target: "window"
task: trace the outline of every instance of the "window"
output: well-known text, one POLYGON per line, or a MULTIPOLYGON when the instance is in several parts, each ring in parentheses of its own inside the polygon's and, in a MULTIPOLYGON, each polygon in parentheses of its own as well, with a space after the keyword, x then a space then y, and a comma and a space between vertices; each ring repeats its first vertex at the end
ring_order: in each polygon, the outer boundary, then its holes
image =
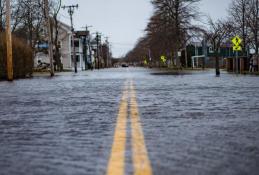
POLYGON ((62 41, 58 41, 58 44, 59 48, 62 48, 62 41))
MULTIPOLYGON (((76 55, 76 61, 79 62, 80 62, 80 56, 78 55, 76 55)), ((73 59, 73 55, 71 55, 71 61, 74 62, 73 59)))
POLYGON ((213 47, 209 47, 209 53, 214 53, 214 48, 213 47))
POLYGON ((75 41, 75 43, 74 41, 75 47, 79 47, 79 41, 75 41))
MULTIPOLYGON (((74 42, 75 47, 79 47, 79 42, 80 41, 76 40, 74 42)), ((71 48, 72 46, 72 40, 71 42, 71 48)))

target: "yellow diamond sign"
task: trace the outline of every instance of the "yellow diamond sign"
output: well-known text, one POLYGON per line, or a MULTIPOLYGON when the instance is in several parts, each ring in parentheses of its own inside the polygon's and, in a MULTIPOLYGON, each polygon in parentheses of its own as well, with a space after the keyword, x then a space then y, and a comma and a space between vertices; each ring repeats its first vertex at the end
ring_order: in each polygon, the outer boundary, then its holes
POLYGON ((232 43, 236 46, 238 46, 242 43, 242 39, 238 36, 237 36, 232 39, 232 43))
POLYGON ((161 61, 164 63, 167 61, 165 56, 161 56, 161 61))
POLYGON ((242 49, 242 47, 240 46, 234 46, 233 49, 235 51, 241 51, 242 49))

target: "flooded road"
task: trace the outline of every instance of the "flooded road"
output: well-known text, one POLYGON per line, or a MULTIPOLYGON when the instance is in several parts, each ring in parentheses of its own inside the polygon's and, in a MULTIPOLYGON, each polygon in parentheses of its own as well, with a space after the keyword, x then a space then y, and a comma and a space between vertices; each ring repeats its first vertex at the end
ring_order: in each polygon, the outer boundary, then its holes
POLYGON ((72 73, 63 73, 53 78, 43 77, 37 77, 33 79, 19 80, 12 83, 6 82, 0 82, 0 174, 25 175, 60 175, 69 174, 82 175, 102 175, 107 173, 108 165, 112 155, 113 145, 117 145, 115 131, 121 124, 117 123, 120 116, 118 113, 123 100, 122 95, 125 90, 125 82, 128 82, 128 97, 124 99, 129 109, 124 109, 126 115, 124 159, 125 163, 123 171, 127 174, 132 174, 136 168, 134 160, 134 134, 134 130, 139 130, 143 132, 143 143, 139 144, 146 148, 146 157, 150 164, 150 169, 154 175, 169 175, 176 174, 185 175, 189 174, 196 175, 222 174, 227 175, 259 175, 259 77, 224 74, 219 78, 215 77, 213 71, 183 75, 170 75, 152 74, 159 71, 137 68, 119 68, 88 72, 83 72, 76 75, 72 73), (138 111, 139 120, 140 126, 134 124, 134 116, 138 111), (136 95, 136 102, 132 100, 133 91, 136 95))

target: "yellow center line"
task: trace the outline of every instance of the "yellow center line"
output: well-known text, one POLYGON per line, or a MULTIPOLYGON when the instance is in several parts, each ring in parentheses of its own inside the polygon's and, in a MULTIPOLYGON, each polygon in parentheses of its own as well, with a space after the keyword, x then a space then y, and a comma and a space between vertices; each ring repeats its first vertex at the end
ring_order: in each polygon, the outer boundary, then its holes
MULTIPOLYGON (((132 156, 134 172, 134 175, 152 175, 152 170, 148 156, 148 153, 146 147, 140 119, 139 115, 135 89, 132 81, 131 80, 130 89, 130 109, 131 131, 131 136, 132 156)), ((128 99, 129 95, 128 88, 128 82, 126 82, 120 105, 115 131, 113 143, 110 157, 107 169, 107 175, 123 175, 125 172, 125 154, 127 134, 127 127, 128 105, 128 99)))
POLYGON ((108 165, 107 174, 108 175, 123 175, 124 173, 125 156, 126 138, 127 117, 128 111, 128 84, 126 81, 125 89, 123 93, 120 105, 115 132, 114 137, 111 154, 108 165))
POLYGON ((131 123, 131 127, 132 147, 132 151, 133 157, 132 155, 134 171, 134 175, 152 175, 152 170, 148 156, 148 153, 146 147, 140 119, 139 115, 137 102, 136 98, 136 94, 133 83, 131 80, 130 91, 131 89, 131 99, 130 103, 131 111, 130 109, 131 123))

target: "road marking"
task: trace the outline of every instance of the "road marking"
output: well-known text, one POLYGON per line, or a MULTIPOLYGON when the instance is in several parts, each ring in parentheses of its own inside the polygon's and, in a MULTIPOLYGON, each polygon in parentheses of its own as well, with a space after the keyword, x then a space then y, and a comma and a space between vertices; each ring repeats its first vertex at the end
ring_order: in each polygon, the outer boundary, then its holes
POLYGON ((110 159, 108 165, 107 175, 123 175, 124 173, 125 156, 126 138, 127 117, 128 111, 128 83, 126 83, 124 91, 122 97, 119 110, 115 132, 114 137, 112 149, 110 159))
POLYGON ((107 169, 107 175, 123 175, 125 172, 125 154, 127 134, 127 124, 128 110, 128 106, 130 106, 131 134, 132 159, 133 161, 134 175, 152 175, 152 170, 148 156, 148 153, 146 147, 140 119, 139 115, 135 89, 132 80, 130 86, 130 104, 128 104, 129 92, 129 84, 127 81, 125 84, 125 89, 124 89, 120 105, 115 131, 113 143, 110 157, 107 169))
POLYGON ((152 175, 152 170, 148 156, 148 155, 145 143, 144 136, 139 115, 137 102, 136 98, 136 94, 133 83, 131 80, 130 91, 131 89, 131 99, 130 103, 131 111, 130 109, 131 127, 132 146, 132 150, 133 156, 132 156, 134 168, 134 175, 152 175))

